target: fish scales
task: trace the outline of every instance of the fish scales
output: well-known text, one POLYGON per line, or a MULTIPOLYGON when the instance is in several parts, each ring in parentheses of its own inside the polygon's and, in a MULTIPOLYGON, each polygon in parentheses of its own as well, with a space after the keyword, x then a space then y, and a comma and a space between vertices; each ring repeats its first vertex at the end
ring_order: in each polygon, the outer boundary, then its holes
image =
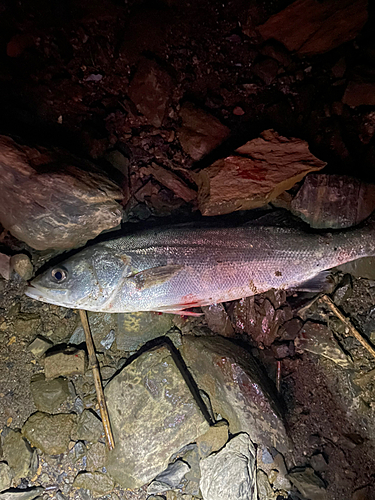
POLYGON ((226 228, 196 228, 181 226, 149 230, 100 243, 86 249, 35 279, 25 293, 36 299, 68 307, 107 312, 161 311, 168 312, 180 312, 188 308, 231 300, 264 292, 272 288, 292 288, 314 277, 323 271, 358 258, 375 254, 374 228, 372 224, 364 228, 324 235, 308 233, 296 229, 272 227, 250 226, 226 228))

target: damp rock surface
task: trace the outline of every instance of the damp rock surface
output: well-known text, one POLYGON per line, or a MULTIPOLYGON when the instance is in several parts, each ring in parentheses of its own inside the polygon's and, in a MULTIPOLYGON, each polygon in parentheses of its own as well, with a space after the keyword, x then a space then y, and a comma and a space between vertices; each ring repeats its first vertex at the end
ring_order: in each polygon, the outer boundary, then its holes
POLYGON ((201 476, 200 487, 204 500, 257 500, 256 467, 256 453, 254 445, 250 440, 248 434, 239 434, 230 440, 223 450, 206 458, 201 461, 201 476))
POLYGON ((106 466, 108 472, 114 480, 126 488, 137 488, 150 481, 167 467, 170 456, 208 430, 208 425, 174 361, 167 347, 160 347, 143 353, 126 366, 106 387, 105 392, 116 448, 108 454, 106 466))
POLYGON ((70 394, 68 380, 62 377, 59 377, 52 380, 45 380, 44 376, 37 376, 30 382, 30 388, 35 406, 36 406, 39 411, 50 413, 54 413, 58 409, 60 405, 64 403, 70 394))
POLYGON ((29 476, 31 461, 33 453, 30 446, 19 431, 10 430, 3 443, 3 451, 4 457, 11 468, 15 479, 16 480, 29 476))
POLYGON ((73 426, 75 422, 75 416, 71 414, 59 414, 51 415, 41 412, 37 412, 30 416, 22 428, 22 434, 34 447, 38 448, 48 455, 57 455, 67 451, 73 426))
POLYGON ((203 390, 209 395, 214 412, 220 415, 228 421, 231 434, 242 432, 247 432, 253 442, 265 443, 283 452, 288 450, 290 445, 276 397, 264 374, 259 369, 257 363, 247 351, 226 339, 217 337, 216 338, 184 336, 181 351, 182 357, 194 378, 199 388, 203 390))

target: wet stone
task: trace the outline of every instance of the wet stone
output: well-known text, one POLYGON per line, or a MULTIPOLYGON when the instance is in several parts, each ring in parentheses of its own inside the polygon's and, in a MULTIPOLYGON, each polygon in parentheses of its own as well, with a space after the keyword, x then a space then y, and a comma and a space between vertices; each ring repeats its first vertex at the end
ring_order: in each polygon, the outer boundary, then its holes
POLYGON ((157 127, 161 126, 165 115, 170 96, 172 84, 172 80, 168 73, 164 70, 155 62, 149 59, 143 58, 138 67, 133 79, 130 84, 129 89, 129 98, 133 101, 137 108, 147 119, 153 126, 157 127))
POLYGON ((295 339, 300 331, 303 325, 303 323, 300 319, 296 318, 294 318, 286 322, 279 328, 278 333, 278 337, 283 341, 290 341, 295 339))
POLYGON ((101 471, 105 464, 107 453, 106 444, 99 442, 92 444, 87 453, 87 465, 86 467, 88 471, 101 471))
POLYGON ((89 410, 84 410, 80 416, 76 427, 72 433, 72 439, 77 441, 81 440, 90 442, 94 443, 99 440, 103 433, 103 426, 101 421, 97 415, 93 411, 89 410))
POLYGON ((203 390, 209 395, 214 412, 221 415, 229 424, 230 433, 248 432, 251 440, 258 443, 262 442, 283 452, 289 449, 289 439, 287 435, 281 413, 276 402, 277 398, 272 387, 268 385, 254 358, 244 349, 236 345, 228 339, 220 338, 196 337, 185 335, 183 339, 183 345, 180 352, 188 368, 199 388, 203 390))
POLYGON ((256 467, 256 454, 254 446, 246 434, 240 434, 235 437, 219 452, 206 458, 201 461, 201 478, 200 487, 204 500, 237 500, 242 499, 253 500, 257 500, 256 467))
POLYGON ((315 474, 314 470, 310 467, 296 469, 290 473, 289 473, 288 477, 293 484, 299 491, 303 495, 311 500, 328 500, 324 482, 315 474))
POLYGON ((28 349, 36 358, 40 358, 49 348, 53 346, 52 342, 46 339, 41 336, 37 336, 31 343, 28 347, 28 349))
POLYGON ((333 297, 335 304, 339 306, 352 295, 353 290, 352 289, 352 279, 350 275, 351 274, 346 274, 334 292, 333 297))
POLYGON ((70 452, 72 456, 73 462, 76 462, 83 458, 86 455, 87 451, 86 447, 84 443, 80 441, 78 441, 70 451, 70 452))
POLYGON ((182 120, 182 125, 177 134, 179 140, 184 151, 190 155, 195 161, 199 160, 221 144, 230 134, 230 130, 216 118, 202 110, 196 107, 191 103, 185 103, 181 108, 179 115, 182 120))
POLYGON ((28 256, 24 254, 17 254, 12 256, 10 262, 11 267, 13 271, 19 275, 24 281, 30 280, 33 275, 33 266, 28 256))
POLYGON ((31 444, 48 455, 57 455, 66 451, 70 441, 70 437, 75 420, 75 416, 71 414, 61 414, 51 415, 41 412, 37 412, 29 417, 22 429, 22 435, 29 440, 31 444))
MULTIPOLYGON (((117 314, 90 312, 87 313, 90 329, 96 349, 103 352, 103 348, 108 350, 112 345, 114 340, 113 338, 117 325, 117 314)), ((80 323, 73 333, 69 340, 69 344, 74 345, 79 345, 85 341, 85 334, 82 326, 80 323)))
POLYGON ((73 483, 73 487, 82 489, 89 490, 91 494, 95 497, 100 497, 109 493, 113 490, 115 485, 112 479, 106 474, 99 472, 80 472, 76 477, 73 483))
POLYGON ((33 453, 31 448, 27 442, 22 436, 20 432, 16 431, 10 430, 3 442, 3 451, 4 457, 8 464, 11 468, 14 476, 15 481, 25 477, 28 477, 30 473, 30 466, 33 453))
POLYGON ((343 368, 347 369, 351 367, 351 362, 339 345, 329 328, 325 325, 319 323, 315 323, 311 321, 307 321, 300 332, 299 336, 294 341, 297 352, 307 351, 324 357, 329 359, 343 368))
POLYGON ((66 401, 70 394, 68 380, 61 377, 51 380, 45 380, 44 375, 38 375, 30 382, 30 388, 34 403, 37 409, 43 412, 52 413, 56 411, 59 407, 62 404, 66 401))
POLYGON ((228 425, 225 421, 221 421, 210 427, 208 431, 197 439, 196 443, 198 447, 198 451, 201 458, 204 458, 210 455, 210 454, 219 450, 223 447, 228 440, 228 425))
POLYGON ((154 494, 161 493, 168 490, 175 489, 179 488, 185 475, 190 469, 189 465, 181 460, 177 460, 175 463, 169 464, 166 470, 156 476, 156 477, 147 488, 147 494, 154 494))
POLYGON ((260 469, 258 469, 256 474, 257 480, 257 484, 258 496, 259 500, 270 500, 274 498, 274 492, 269 482, 268 477, 266 473, 260 469))
POLYGON ((45 488, 39 487, 32 487, 34 488, 22 489, 16 489, 6 490, 0 493, 0 500, 32 500, 40 496, 43 492, 45 488))
POLYGON ((5 490, 11 486, 13 475, 12 471, 8 464, 4 463, 5 462, 0 462, 0 492, 4 490, 5 490))
POLYGON ((117 349, 127 351, 135 351, 143 344, 153 339, 166 334, 173 325, 173 315, 169 314, 160 314, 152 312, 135 312, 137 313, 118 314, 118 329, 116 335, 116 343, 117 349))
POLYGON ((14 331, 21 334, 26 337, 32 334, 36 334, 40 326, 41 322, 40 316, 33 314, 19 314, 14 321, 14 331))
POLYGON ((153 479, 166 468, 173 453, 189 443, 194 442, 198 436, 205 433, 209 427, 173 359, 169 350, 163 346, 143 353, 122 369, 120 373, 109 382, 105 389, 105 394, 116 447, 108 455, 106 466, 108 472, 115 481, 125 488, 138 488, 153 479))
POLYGON ((200 496, 200 481, 201 477, 200 462, 201 459, 199 453, 197 444, 195 444, 185 453, 183 455, 183 460, 189 465, 190 469, 185 475, 185 479, 187 480, 187 484, 184 486, 183 490, 185 494, 190 494, 194 496, 200 496))
POLYGON ((328 465, 326 460, 323 455, 324 454, 319 453, 317 454, 312 456, 310 460, 310 464, 315 471, 320 472, 321 472, 327 469, 328 465))
POLYGON ((227 337, 234 337, 234 330, 223 304, 219 303, 220 304, 214 304, 207 306, 202 307, 208 327, 214 332, 220 335, 227 337))
POLYGON ((86 363, 86 354, 84 350, 68 349, 64 351, 45 357, 45 375, 47 379, 53 379, 60 376, 69 376, 77 374, 83 375, 85 373, 86 363))

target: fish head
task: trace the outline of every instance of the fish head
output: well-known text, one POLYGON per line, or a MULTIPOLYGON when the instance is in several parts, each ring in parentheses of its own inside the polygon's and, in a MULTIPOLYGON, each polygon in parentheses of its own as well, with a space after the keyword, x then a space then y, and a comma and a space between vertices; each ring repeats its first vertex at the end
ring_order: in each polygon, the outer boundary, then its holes
POLYGON ((42 274, 33 279, 25 292, 27 296, 40 301, 75 309, 85 309, 89 311, 98 311, 105 310, 105 305, 123 277, 131 273, 130 266, 126 256, 119 256, 112 250, 107 248, 103 245, 97 245, 82 251, 59 264, 50 268, 42 274))

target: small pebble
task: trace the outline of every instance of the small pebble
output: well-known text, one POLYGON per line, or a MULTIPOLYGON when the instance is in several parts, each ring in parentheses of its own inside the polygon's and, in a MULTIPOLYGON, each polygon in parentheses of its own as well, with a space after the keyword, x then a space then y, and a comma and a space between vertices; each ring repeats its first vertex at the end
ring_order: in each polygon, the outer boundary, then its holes
POLYGON ((11 269, 19 275, 24 281, 30 280, 33 275, 34 269, 33 271, 33 266, 28 256, 24 254, 17 254, 12 256, 10 260, 11 269))

